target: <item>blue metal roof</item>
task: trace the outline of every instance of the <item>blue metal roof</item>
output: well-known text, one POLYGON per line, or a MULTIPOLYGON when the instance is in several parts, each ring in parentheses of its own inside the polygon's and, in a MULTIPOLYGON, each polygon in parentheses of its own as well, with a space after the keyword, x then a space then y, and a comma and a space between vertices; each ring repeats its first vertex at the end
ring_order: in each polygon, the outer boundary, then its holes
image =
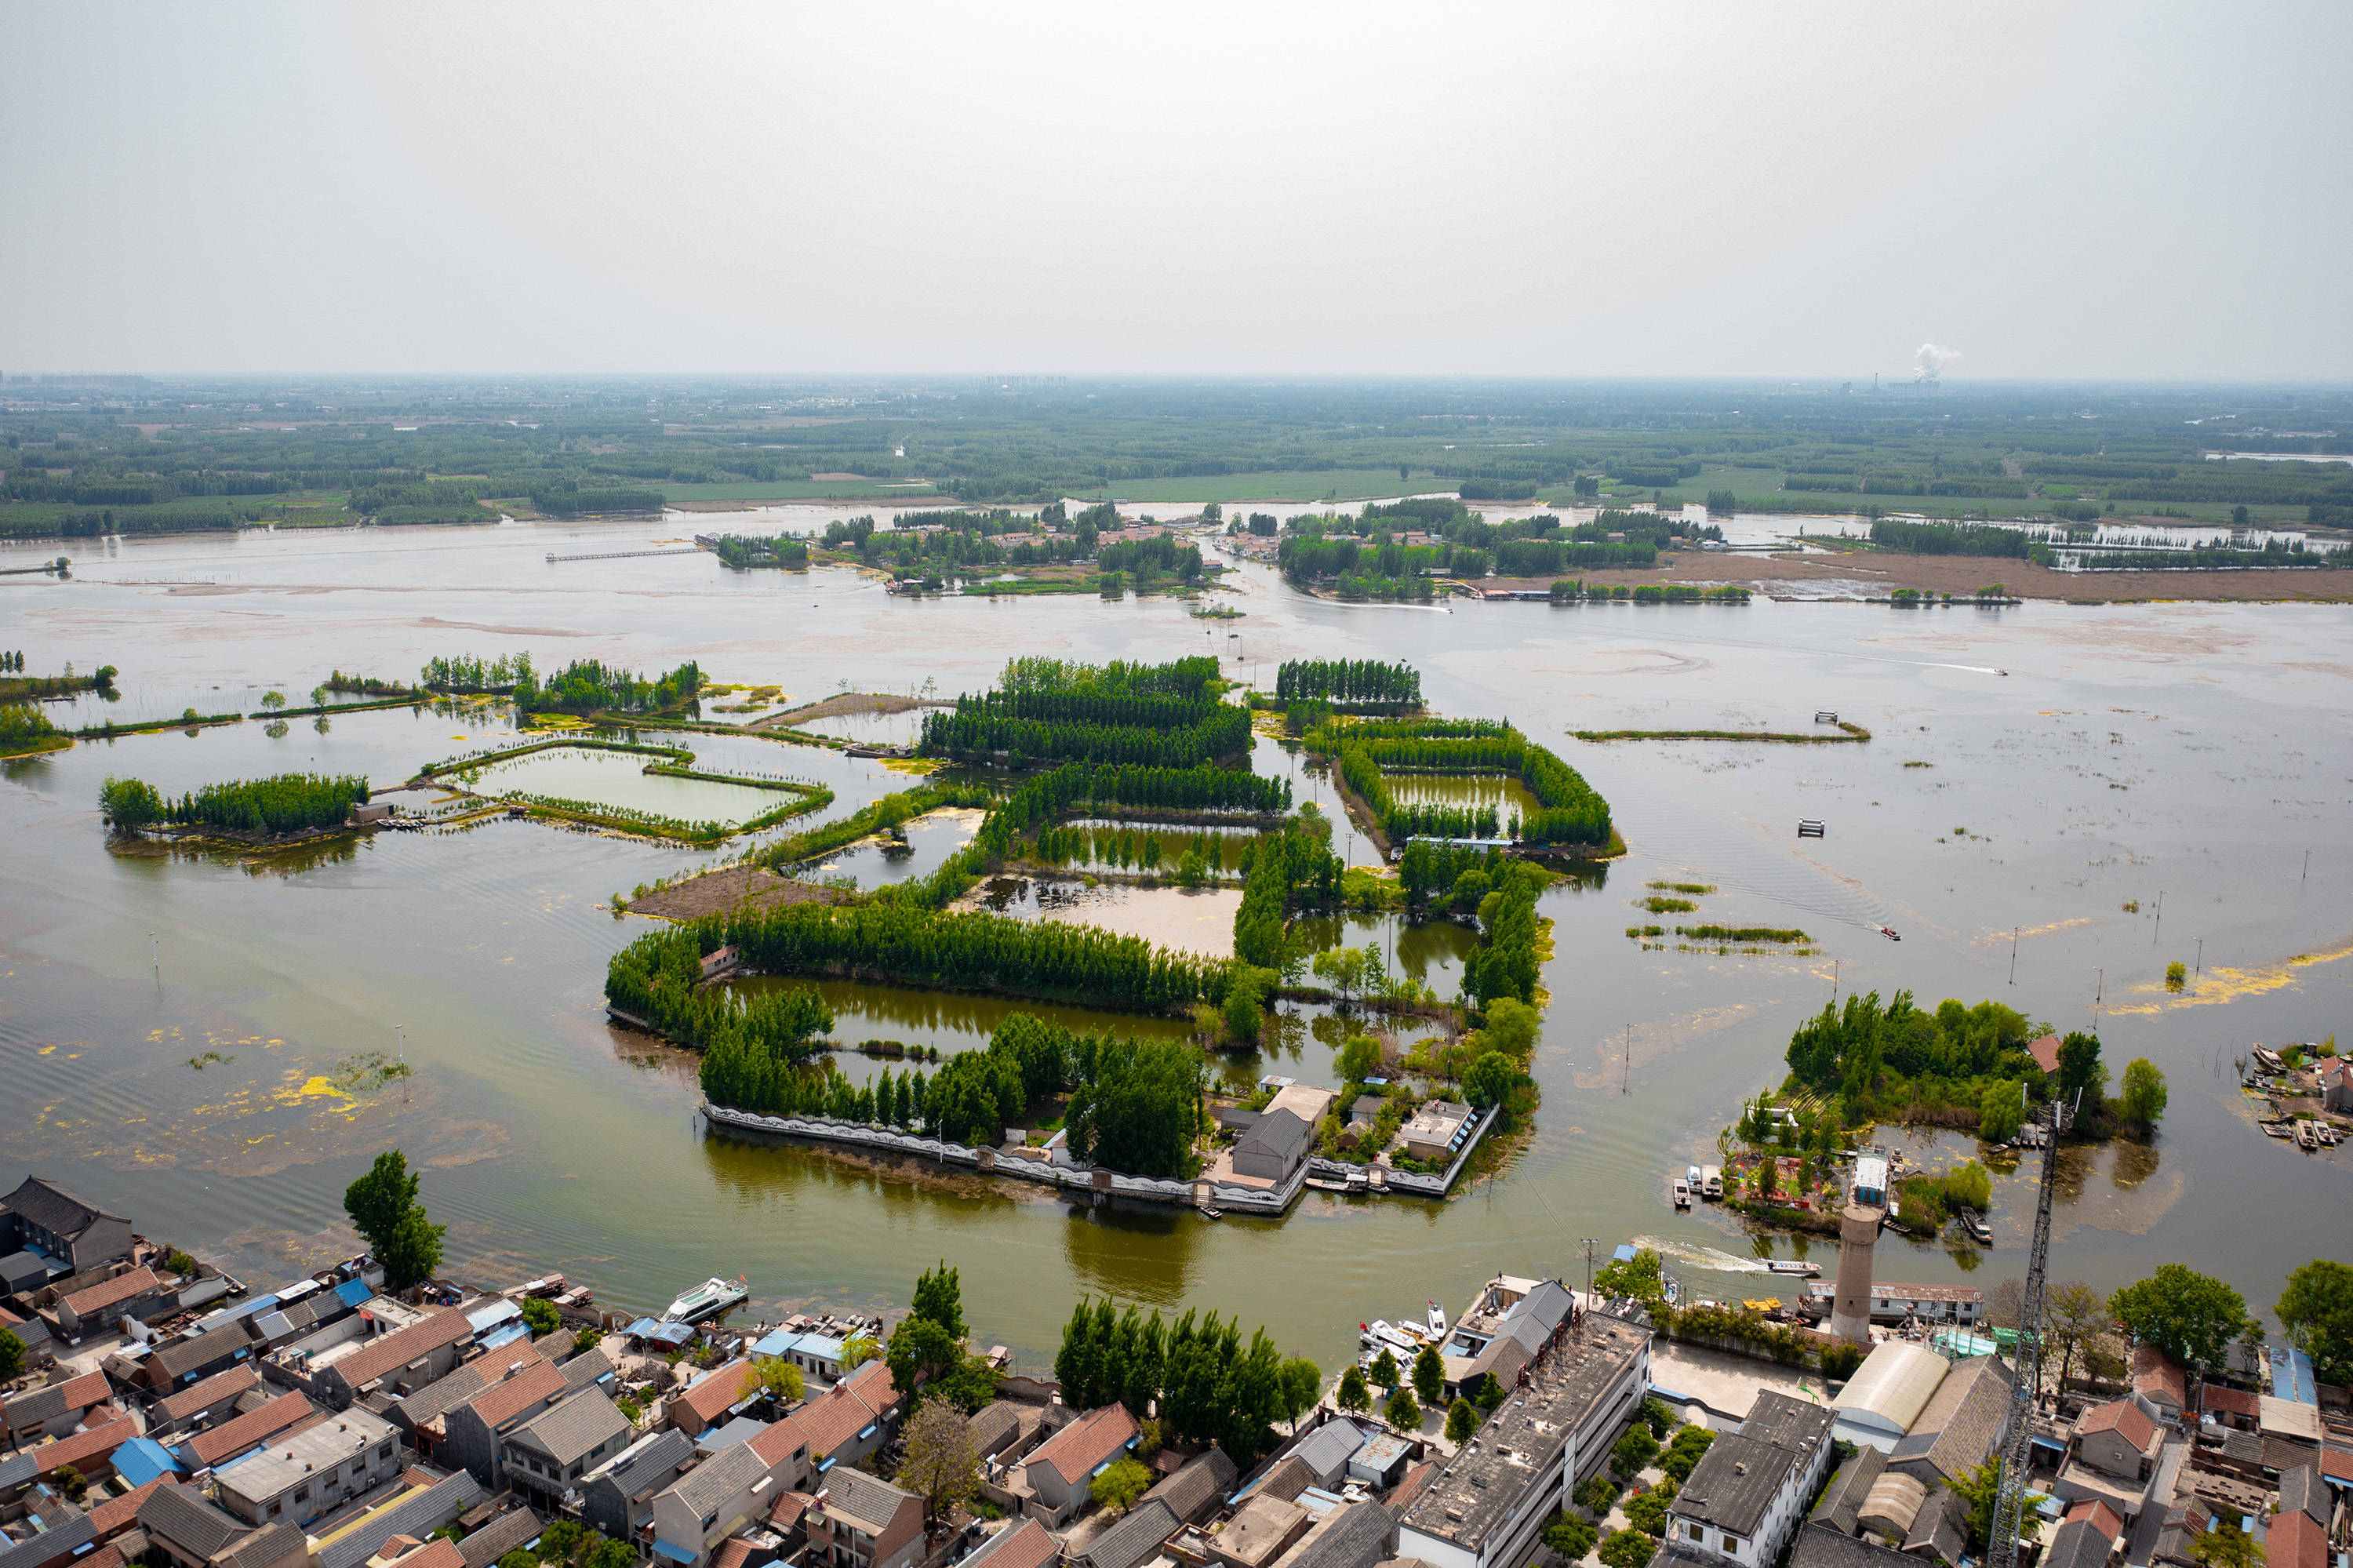
POLYGON ((480 1342, 485 1350, 494 1350, 502 1346, 528 1337, 531 1331, 528 1324, 518 1321, 501 1327, 482 1337, 480 1342))
POLYGON ((512 1301, 503 1299, 467 1313, 468 1319, 478 1334, 488 1331, 495 1326, 507 1321, 521 1319, 521 1308, 512 1301))
POLYGON ((2317 1405, 2316 1380, 2311 1361, 2305 1352, 2293 1347, 2273 1347, 2269 1352, 2272 1368, 2273 1393, 2274 1397, 2317 1405))
POLYGON ((1619 1244, 1613 1255, 1613 1261, 1632 1261, 1637 1255, 1637 1249, 1630 1244, 1619 1244))
POLYGON ((652 1549, 655 1555, 669 1558, 677 1562, 691 1565, 696 1560, 692 1552, 657 1538, 653 1543, 652 1549))
POLYGON ((660 1326, 659 1321, 649 1317, 642 1317, 630 1323, 625 1331, 629 1337, 643 1338, 651 1336, 660 1326))
POLYGON ((770 1332, 754 1344, 751 1353, 760 1356, 776 1357, 786 1353, 798 1338, 780 1329, 770 1332))
POLYGON ((166 1474, 177 1475, 185 1473, 179 1463, 162 1444, 145 1436, 132 1439, 117 1449, 112 1458, 114 1467, 134 1489, 166 1474))
POLYGON ((335 1286, 333 1293, 345 1306, 356 1308, 373 1297, 375 1292, 364 1278, 354 1278, 335 1286))

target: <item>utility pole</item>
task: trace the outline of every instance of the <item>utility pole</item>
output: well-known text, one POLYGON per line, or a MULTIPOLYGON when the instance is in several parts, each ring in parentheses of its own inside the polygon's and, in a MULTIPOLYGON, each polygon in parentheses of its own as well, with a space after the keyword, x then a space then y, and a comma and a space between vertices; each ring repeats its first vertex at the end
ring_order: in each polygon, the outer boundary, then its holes
POLYGON ((2197 946, 2197 955, 2196 972, 2202 974, 2202 938, 2199 938, 2197 946))
POLYGON ((2094 1035, 2098 1033, 2101 1012, 2104 1002, 2104 968, 2095 968, 2095 999, 2094 1010, 2094 1035))
POLYGON ((1839 970, 1840 959, 1833 958, 1833 992, 1831 1000, 1831 1007, 1836 1006, 1840 986, 1839 978, 1839 970))
POLYGON ((1626 1028, 1623 1062, 1621 1067, 1621 1096, 1630 1093, 1630 1023, 1626 1028))
POLYGON ((2019 932, 2019 927, 2013 926, 2013 948, 2010 959, 2009 984, 2015 987, 2015 973, 2019 932))
POLYGON ((2155 915, 2155 923, 2153 927, 2152 946, 2157 946, 2158 933, 2161 931, 2163 890, 2160 890, 2157 896, 2155 915))
POLYGON ((1584 1316, 1591 1310, 1592 1296, 1592 1283, 1595 1255, 1599 1244, 1595 1238, 1584 1238, 1582 1245, 1586 1264, 1586 1289, 1583 1306, 1579 1318, 1579 1338, 1584 1338, 1584 1316))
POLYGON ((151 939, 151 948, 155 979, 160 984, 160 946, 155 933, 152 928, 149 933, 151 939))

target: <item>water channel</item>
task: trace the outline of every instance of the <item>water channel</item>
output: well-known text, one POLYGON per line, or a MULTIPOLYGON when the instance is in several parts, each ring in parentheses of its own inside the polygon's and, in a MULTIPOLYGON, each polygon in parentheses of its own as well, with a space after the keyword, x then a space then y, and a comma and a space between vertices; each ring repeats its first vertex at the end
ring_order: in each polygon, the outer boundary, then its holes
MULTIPOLYGON (((561 1268, 614 1304, 644 1308, 711 1273, 748 1275, 755 1306, 902 1304, 917 1267, 943 1255, 960 1265, 975 1331, 1040 1366, 1079 1293, 1231 1310, 1329 1364, 1363 1319, 1461 1298, 1496 1268, 1578 1275, 1583 1238, 1666 1242, 1699 1294, 1753 1294, 1751 1239, 1720 1214, 1672 1213, 1667 1173, 1706 1157, 1744 1096, 1779 1077, 1789 1031, 1837 993, 1997 998, 2063 1029, 2100 1021, 2111 1069, 2146 1054, 2171 1079, 2171 1107, 2154 1150, 2111 1148, 2072 1161, 2052 1266, 2108 1287, 2175 1259, 2226 1276, 2266 1307, 2289 1267, 2344 1249, 2353 1153, 2305 1157, 2257 1134, 2228 1065, 2246 1044, 2353 1035, 2353 885, 2344 863, 2353 775, 2353 610, 2314 605, 2026 606, 1920 618, 1867 604, 1355 607, 1303 598, 1255 566, 1236 573, 1240 620, 1200 622, 1167 600, 892 599, 854 571, 727 573, 711 556, 547 563, 549 551, 651 548, 686 527, 653 524, 257 534, 65 548, 75 577, 0 578, 0 640, 39 671, 117 664, 121 695, 47 706, 59 725, 256 709, 264 692, 306 693, 332 670, 408 678, 430 654, 530 652, 543 669, 590 655, 652 673, 692 656, 710 675, 812 702, 838 689, 980 691, 1011 654, 1156 660, 1210 651, 1267 686, 1284 657, 1409 658, 1439 712, 1507 717, 1561 753, 1610 799, 1630 854, 1544 897, 1556 931, 1536 1135, 1501 1176, 1441 1204, 1311 1195, 1281 1223, 1070 1205, 1041 1190, 702 1135, 691 1060, 607 1024, 599 1002, 605 959, 645 927, 608 897, 725 855, 502 819, 274 858, 110 851, 94 804, 106 776, 138 775, 165 790, 295 768, 405 779, 419 764, 512 742, 512 717, 494 705, 437 705, 124 736, 0 768, 0 1179, 38 1171, 167 1237, 268 1278, 340 1250, 340 1191, 388 1142, 409 1150, 459 1274, 496 1283, 561 1268), (1650 879, 1714 883, 1702 918, 1807 929, 1817 957, 1641 951, 1622 934, 1650 879), (1818 708, 1871 727, 1870 745, 1581 744, 1567 728, 1807 726, 1818 708), (368 1054, 401 1051, 415 1075, 378 1083, 368 1054), (2170 959, 2199 966, 2184 994, 2162 987, 2170 959), (1799 817, 1826 821, 1827 839, 1795 840, 1799 817)), ((969 1048, 1007 1009, 993 1000, 834 986, 838 1035, 969 1048)), ((849 810, 909 782, 879 761, 745 736, 646 734, 695 749, 699 767, 814 779, 849 810)), ((1170 940, 1213 930, 1232 893, 1122 890, 1008 889, 1008 914, 1094 918, 1170 940)), ((2025 1179, 1999 1176, 1990 1252, 1886 1239, 1882 1278, 1989 1283, 2022 1268, 2025 1179)), ((1324 927, 1450 992, 1468 934, 1356 916, 1324 927)), ((1308 1009, 1222 1073, 1329 1082, 1338 1022, 1308 1009)), ((945 812, 910 828, 911 855, 859 845, 819 868, 872 882, 929 870, 971 831, 945 812)), ((1339 819, 1329 782, 1265 739, 1256 763, 1339 819)), ((1375 855, 1344 821, 1336 845, 1353 864, 1375 855)), ((60 553, 48 545, 0 550, 11 567, 60 553)))

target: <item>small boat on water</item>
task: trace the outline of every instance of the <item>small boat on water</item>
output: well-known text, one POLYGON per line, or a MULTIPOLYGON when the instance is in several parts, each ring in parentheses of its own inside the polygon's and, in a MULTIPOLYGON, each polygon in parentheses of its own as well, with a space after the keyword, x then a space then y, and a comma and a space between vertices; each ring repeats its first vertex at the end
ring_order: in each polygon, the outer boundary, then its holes
POLYGON ((1207 1219, 1214 1221, 1221 1220, 1224 1216, 1222 1210, 1215 1207, 1204 1207, 1201 1212, 1207 1219))
POLYGON ((1427 1320, 1429 1335, 1433 1341, 1442 1341, 1448 1332, 1449 1325, 1446 1315, 1436 1300, 1430 1300, 1427 1307, 1427 1320))
POLYGON ((1678 1176, 1672 1181, 1672 1196, 1674 1208, 1679 1211, 1688 1210, 1692 1203, 1690 1185, 1683 1177, 1678 1176))
POLYGON ((1819 1277, 1820 1271, 1820 1266, 1810 1261, 1773 1259, 1767 1262, 1767 1270, 1778 1275, 1809 1278, 1819 1277))
POLYGON ((1698 1165, 1694 1164, 1688 1167, 1685 1179, 1688 1187, 1694 1194, 1700 1194, 1704 1190, 1704 1179, 1702 1168, 1698 1165))
POLYGON ((693 1323, 722 1314, 748 1299, 748 1291, 740 1282, 729 1281, 714 1277, 675 1299, 666 1310, 665 1319, 673 1322, 693 1323))
POLYGON ((1961 1222, 1972 1238, 1981 1245, 1991 1245, 1992 1236, 1989 1224, 1985 1217, 1965 1207, 1960 1213, 1961 1222))
POLYGON ((1351 1190, 1351 1184, 1347 1180, 1312 1176, 1307 1178, 1304 1184, 1310 1188, 1322 1191, 1345 1192, 1351 1190))
POLYGON ((1899 934, 1892 927, 1883 925, 1878 928, 1880 934, 1891 940, 1901 942, 1901 938, 1899 934))

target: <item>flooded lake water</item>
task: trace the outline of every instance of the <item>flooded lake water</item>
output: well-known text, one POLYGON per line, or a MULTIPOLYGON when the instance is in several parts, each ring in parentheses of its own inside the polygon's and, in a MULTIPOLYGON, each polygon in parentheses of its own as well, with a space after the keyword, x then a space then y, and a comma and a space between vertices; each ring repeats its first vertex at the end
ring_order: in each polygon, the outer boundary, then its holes
POLYGON ((637 754, 566 745, 471 768, 455 780, 475 793, 501 799, 520 793, 559 798, 655 813, 685 821, 711 821, 736 825, 773 811, 786 801, 784 793, 750 785, 649 773, 647 765, 670 761, 637 754))
MULTIPOLYGON (((107 776, 140 776, 165 790, 297 768, 402 781, 422 764, 513 741, 496 705, 435 705, 127 736, 0 768, 0 1181, 36 1170, 238 1269, 280 1274, 336 1248, 341 1191, 387 1142, 409 1150, 460 1275, 501 1282, 560 1268, 639 1309, 712 1273, 749 1275, 755 1306, 898 1304, 931 1258, 960 1264, 975 1330, 1041 1367, 1078 1293, 1232 1310, 1329 1365, 1363 1319, 1463 1295, 1496 1268, 1574 1274, 1578 1237, 1665 1241, 1700 1294, 1758 1293, 1753 1280, 1703 1266, 1755 1251, 1723 1215, 1672 1212, 1667 1172, 1704 1158, 1746 1094, 1780 1078, 1790 1030, 1836 993, 1998 998, 2064 1030, 2100 1022, 2111 1072, 2145 1054, 2169 1075, 2172 1103, 2157 1146, 2071 1155, 2052 1268, 2110 1287, 2173 1259, 2224 1275, 2264 1307, 2290 1267, 2338 1255, 2353 1153, 2304 1156, 2256 1132, 2228 1065, 2248 1042, 2316 1039, 2353 1021, 2353 895, 2343 826, 2353 794, 2353 609, 2314 605, 2028 606, 1919 618, 1862 603, 1715 607, 1457 604, 1453 613, 1305 599, 1258 567, 1236 572, 1243 619, 1203 628, 1175 600, 891 599, 853 571, 728 573, 710 556, 547 563, 550 550, 650 548, 677 524, 257 534, 69 547, 75 578, 0 578, 0 639, 38 672, 117 664, 121 697, 47 705, 60 725, 254 709, 273 688, 297 702, 332 670, 409 679, 427 656, 529 651, 542 669, 590 656, 654 673, 693 657, 711 676, 814 700, 837 689, 981 691, 1011 655, 1156 660, 1234 647, 1229 668, 1268 687, 1284 657, 1410 659, 1438 712, 1507 716, 1582 770, 1611 801, 1630 854, 1543 897, 1555 928, 1536 1133, 1502 1176, 1442 1204, 1310 1196, 1286 1222, 1216 1224, 1174 1212, 1075 1209, 1049 1192, 703 1135, 691 1059, 607 1024, 599 1003, 605 960, 646 925, 611 913, 610 895, 734 856, 501 819, 444 833, 385 834, 299 859, 114 853, 95 811, 107 776), (1712 883, 1699 918, 1805 928, 1817 957, 1642 951, 1622 935, 1652 879, 1712 883), (1569 728, 1802 728, 1824 707, 1874 731, 1869 745, 1579 744, 1569 728), (401 1048, 417 1074, 369 1088, 365 1054, 401 1048), (2198 966, 2183 994, 2162 985, 2171 959, 2198 966)), ((838 986, 836 1035, 971 1048, 1017 1003, 838 986)), ((825 783, 842 814, 912 781, 878 761, 742 736, 642 734, 696 750, 701 768, 770 769, 825 783)), ((2021 1270, 2028 1164, 1998 1181, 1990 1252, 1886 1239, 1882 1278, 1989 1283, 2021 1270)), ((1311 928, 1451 992, 1469 933, 1349 916, 1311 928)), ((1262 1049, 1219 1063, 1236 1087, 1271 1071, 1326 1084, 1345 1019, 1291 1005, 1262 1049)), ((1230 931, 1229 893, 1152 889, 1082 906, 1166 941, 1230 931)), ((908 856, 859 845, 816 869, 873 882, 927 871, 971 832, 968 813, 912 823, 908 856)), ((1265 737, 1256 761, 1336 819, 1335 848, 1354 864, 1377 858, 1337 810, 1329 780, 1265 737)), ((45 545, 0 551, 10 567, 60 552, 45 545)), ((1007 912, 1049 916, 1032 886, 1007 912)), ((1100 1017, 1182 1034, 1184 1021, 1100 1017)))

